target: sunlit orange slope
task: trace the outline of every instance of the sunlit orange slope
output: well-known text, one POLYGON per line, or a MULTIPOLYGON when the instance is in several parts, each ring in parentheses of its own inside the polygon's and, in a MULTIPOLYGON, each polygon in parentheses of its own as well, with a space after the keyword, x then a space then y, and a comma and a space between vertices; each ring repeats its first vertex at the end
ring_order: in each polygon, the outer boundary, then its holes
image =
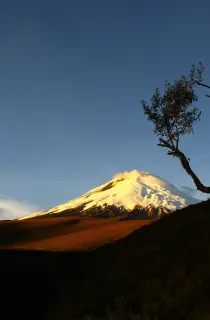
POLYGON ((89 250, 103 245, 109 242, 115 241, 128 235, 135 230, 140 228, 145 225, 151 223, 151 220, 132 220, 124 221, 108 219, 80 218, 74 218, 31 219, 20 221, 0 222, 0 249, 22 249, 45 250, 63 251, 70 250, 89 250))

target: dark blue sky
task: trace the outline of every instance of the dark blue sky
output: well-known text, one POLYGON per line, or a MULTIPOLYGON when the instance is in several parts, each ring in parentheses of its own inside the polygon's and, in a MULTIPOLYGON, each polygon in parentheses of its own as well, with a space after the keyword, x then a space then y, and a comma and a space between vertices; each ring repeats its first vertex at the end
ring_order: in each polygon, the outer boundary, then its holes
MULTIPOLYGON (((1 135, 0 178, 1 193, 7 197, 36 204, 42 208, 48 208, 71 199, 109 180, 117 172, 134 169, 151 172, 178 186, 194 187, 193 183, 182 168, 178 160, 167 156, 165 150, 157 146, 158 141, 152 131, 152 125, 144 118, 139 100, 144 99, 149 100, 156 87, 162 88, 166 79, 173 81, 181 74, 188 72, 192 64, 201 61, 206 65, 205 80, 210 84, 210 43, 209 39, 210 21, 209 17, 210 7, 210 0, 191 1, 145 0, 62 0, 52 1, 7 0, 0 3, 0 58, 1 64, 0 81, 1 135)), ((205 184, 210 184, 210 175, 209 171, 210 155, 208 144, 210 133, 210 101, 205 97, 206 89, 199 90, 201 109, 203 113, 201 121, 195 128, 195 136, 189 136, 181 140, 180 148, 190 157, 192 167, 205 184)))

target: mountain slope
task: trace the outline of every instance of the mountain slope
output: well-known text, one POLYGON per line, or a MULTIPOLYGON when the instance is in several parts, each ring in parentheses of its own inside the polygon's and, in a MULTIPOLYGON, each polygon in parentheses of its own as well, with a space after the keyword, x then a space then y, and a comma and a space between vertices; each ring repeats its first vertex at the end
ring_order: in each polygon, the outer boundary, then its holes
POLYGON ((170 184, 165 180, 150 173, 146 172, 139 172, 135 170, 129 172, 125 172, 117 175, 110 181, 64 204, 58 206, 48 211, 43 212, 39 212, 29 216, 21 218, 22 219, 46 216, 64 216, 69 215, 94 216, 104 217, 125 215, 129 213, 129 217, 136 217, 145 218, 145 214, 150 217, 157 217, 169 212, 186 206, 190 204, 194 204, 200 201, 189 196, 179 190, 174 186, 170 184))
POLYGON ((0 250, 5 249, 47 251, 70 251, 91 250, 95 248, 103 246, 107 243, 113 242, 127 236, 135 230, 143 226, 154 222, 154 220, 131 220, 125 221, 114 219, 96 219, 80 217, 66 217, 52 218, 34 219, 27 219, 20 221, 12 221, 0 222, 0 250))
MULTIPOLYGON (((98 319, 126 319, 124 312, 124 317, 113 313, 119 311, 132 312, 139 317, 134 318, 145 320, 149 319, 172 320, 180 319, 197 320, 210 319, 210 292, 209 288, 210 280, 210 201, 205 201, 174 212, 153 223, 134 232, 127 237, 98 249, 86 252, 69 252, 11 251, 0 251, 1 289, 3 293, 0 303, 2 316, 5 310, 6 316, 2 319, 12 319, 16 318, 27 319, 53 320, 84 319, 91 315, 98 319)), ((37 221, 30 221, 31 224, 37 221)))

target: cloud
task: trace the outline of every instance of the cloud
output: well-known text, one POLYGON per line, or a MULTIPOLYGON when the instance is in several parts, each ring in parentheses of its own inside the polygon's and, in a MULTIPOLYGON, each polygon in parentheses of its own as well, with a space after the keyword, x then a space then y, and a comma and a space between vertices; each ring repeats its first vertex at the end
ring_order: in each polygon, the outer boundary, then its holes
POLYGON ((197 192, 197 190, 193 188, 187 186, 183 186, 179 189, 184 192, 188 195, 191 196, 195 196, 197 192))
POLYGON ((133 170, 131 171, 126 171, 119 173, 115 174, 113 177, 113 179, 125 179, 131 177, 132 175, 136 175, 139 176, 139 172, 137 170, 133 170))
MULTIPOLYGON (((0 199, 0 220, 9 220, 16 219, 20 217, 28 215, 35 212, 40 211, 40 207, 39 209, 38 206, 19 201, 12 199, 6 198, 2 198, 4 199, 0 199)), ((1 195, 0 195, 1 198, 3 196, 1 195)))

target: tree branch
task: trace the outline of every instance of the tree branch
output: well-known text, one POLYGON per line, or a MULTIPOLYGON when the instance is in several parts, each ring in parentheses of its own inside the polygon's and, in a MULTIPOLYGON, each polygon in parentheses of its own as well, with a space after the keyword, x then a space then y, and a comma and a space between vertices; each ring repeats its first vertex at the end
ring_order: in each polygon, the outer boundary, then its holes
MULTIPOLYGON (((202 86, 206 88, 210 89, 210 86, 202 83, 198 81, 196 81, 197 85, 202 86)), ((210 98, 210 95, 206 95, 206 97, 210 98)))
POLYGON ((179 143, 179 135, 177 125, 175 125, 176 129, 176 131, 177 137, 175 138, 174 136, 174 139, 176 143, 175 149, 178 149, 179 143))
POLYGON ((162 139, 159 139, 161 143, 157 145, 164 147, 165 147, 171 150, 166 153, 169 155, 173 155, 171 156, 179 158, 180 161, 182 166, 185 170, 191 177, 195 184, 197 189, 198 190, 205 193, 210 193, 210 187, 204 186, 196 175, 191 168, 189 164, 189 161, 183 152, 182 152, 177 148, 175 148, 172 146, 166 141, 161 138, 162 139))
MULTIPOLYGON (((164 117, 165 124, 167 131, 167 133, 173 148, 175 148, 173 140, 173 136, 170 129, 169 121, 170 121, 168 117, 167 110, 168 109, 164 109, 163 113, 164 117)), ((167 107, 168 108, 169 108, 168 104, 167 107)))
POLYGON ((176 149, 172 146, 165 140, 161 138, 159 140, 161 143, 157 145, 168 148, 172 150, 176 149))
POLYGON ((195 82, 199 85, 207 88, 210 89, 210 86, 202 83, 198 81, 195 82))

